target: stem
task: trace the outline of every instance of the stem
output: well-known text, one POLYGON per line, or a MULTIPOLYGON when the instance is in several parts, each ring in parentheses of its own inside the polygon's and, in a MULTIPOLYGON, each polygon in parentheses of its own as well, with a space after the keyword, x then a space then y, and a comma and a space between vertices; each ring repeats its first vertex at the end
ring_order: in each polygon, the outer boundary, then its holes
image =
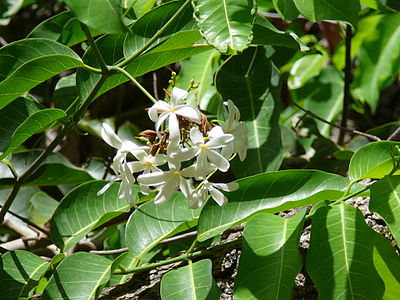
POLYGON ((355 130, 349 128, 343 127, 334 123, 328 121, 320 117, 314 113, 310 111, 305 109, 293 101, 292 100, 292 104, 309 115, 316 119, 332 126, 340 129, 344 131, 350 132, 357 135, 363 136, 371 140, 377 141, 381 141, 381 139, 379 137, 369 134, 355 130))
POLYGON ((238 239, 233 241, 218 245, 207 249, 201 250, 191 253, 187 253, 174 258, 169 259, 162 261, 146 265, 137 267, 123 271, 117 271, 112 274, 119 275, 124 275, 136 272, 150 270, 162 266, 177 262, 183 261, 210 254, 228 246, 235 246, 240 244, 242 240, 238 239))
POLYGON ((122 68, 128 64, 140 55, 150 47, 163 33, 180 15, 190 4, 191 0, 186 0, 184 4, 179 9, 168 21, 165 25, 161 27, 153 37, 148 41, 137 51, 125 60, 118 64, 116 65, 121 68, 122 68))
POLYGON ((154 103, 158 102, 139 82, 130 74, 124 69, 120 67, 116 66, 111 66, 109 70, 112 71, 117 71, 123 74, 137 86, 150 100, 154 103))
POLYGON ((398 127, 388 138, 387 140, 391 141, 395 141, 400 139, 400 127, 398 127))
POLYGON ((335 201, 334 203, 338 203, 343 202, 352 198, 353 198, 358 195, 364 192, 370 188, 370 186, 367 186, 362 189, 346 196, 347 197, 344 197, 335 201))
MULTIPOLYGON (((343 108, 341 122, 340 127, 347 127, 347 123, 351 98, 350 90, 351 78, 352 61, 351 60, 351 49, 352 31, 352 27, 348 24, 346 27, 346 31, 345 44, 346 48, 345 53, 345 67, 344 71, 345 75, 344 82, 344 89, 343 108)), ((345 130, 341 129, 338 140, 338 144, 342 146, 344 142, 345 130)))
POLYGON ((50 144, 38 157, 21 175, 17 177, 16 181, 9 195, 0 211, 0 225, 4 220, 5 215, 14 201, 19 191, 23 184, 29 177, 41 164, 52 152, 61 142, 64 138, 82 117, 90 104, 95 97, 98 91, 108 77, 108 75, 102 75, 102 76, 97 83, 79 110, 75 112, 72 117, 71 122, 64 127, 50 144))
POLYGON ((84 69, 88 70, 92 72, 98 73, 102 73, 102 70, 97 68, 95 68, 91 66, 85 64, 81 67, 84 69))
POLYGON ((107 66, 95 42, 88 28, 85 24, 81 23, 80 24, 82 29, 91 47, 93 48, 94 54, 98 63, 99 64, 103 74, 107 74, 109 71, 107 66))

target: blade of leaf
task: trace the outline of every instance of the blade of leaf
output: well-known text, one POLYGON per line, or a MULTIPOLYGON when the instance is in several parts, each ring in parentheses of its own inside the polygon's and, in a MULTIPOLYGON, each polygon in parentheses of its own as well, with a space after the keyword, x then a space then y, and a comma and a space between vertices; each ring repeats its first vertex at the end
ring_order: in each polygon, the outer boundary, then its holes
POLYGON ((200 209, 189 209, 187 200, 182 193, 175 193, 172 199, 162 206, 155 205, 153 201, 147 203, 143 205, 137 210, 133 212, 127 223, 125 233, 125 242, 131 253, 136 258, 132 263, 132 267, 153 247, 166 238, 179 232, 184 231, 196 225, 200 209))
POLYGON ((374 267, 373 262, 373 243, 370 241, 374 239, 373 233, 366 223, 362 214, 358 209, 343 203, 330 207, 320 207, 313 216, 310 245, 307 256, 307 270, 317 288, 320 299, 382 299, 384 291, 384 284, 374 267))
POLYGON ((385 221, 389 229, 396 241, 397 245, 400 245, 400 176, 387 176, 373 184, 370 186, 371 196, 369 206, 371 211, 379 213, 380 215, 385 221))
POLYGON ((240 258, 238 273, 235 283, 234 290, 234 297, 238 299, 291 299, 292 290, 295 278, 300 270, 303 264, 301 255, 298 247, 300 235, 303 229, 304 219, 306 211, 303 210, 290 218, 284 218, 267 213, 261 213, 255 216, 248 221, 245 226, 243 238, 242 252, 240 258))
POLYGON ((238 51, 242 51, 248 47, 252 37, 252 26, 254 21, 254 17, 256 9, 255 1, 241 0, 193 0, 192 3, 194 8, 196 20, 202 34, 209 44, 215 47, 222 53, 235 53, 238 51))
MULTIPOLYGON (((355 152, 351 159, 348 172, 350 180, 359 180, 368 178, 379 179, 391 173, 396 165, 396 156, 398 160, 400 153, 400 142, 381 141, 370 143, 362 147, 355 152)), ((399 174, 398 170, 393 174, 399 174)))
POLYGON ((83 63, 79 56, 67 47, 59 43, 50 40, 42 39, 35 39, 31 38, 14 42, 5 46, 0 49, 0 109, 27 91, 53 76, 70 69, 82 66, 83 63))
POLYGON ((30 220, 39 226, 43 226, 46 222, 50 220, 58 204, 59 203, 47 194, 43 192, 36 192, 30 200, 30 205, 28 213, 29 219, 30 220))
POLYGON ((102 32, 109 33, 117 33, 125 31, 126 29, 122 20, 122 11, 121 0, 88 0, 84 1, 78 0, 64 0, 67 5, 76 16, 79 21, 89 26, 102 32))
POLYGON ((296 18, 298 16, 299 12, 296 7, 293 1, 294 0, 273 0, 274 7, 284 20, 292 20, 296 18))
POLYGON ((59 204, 51 220, 51 235, 52 239, 57 246, 64 251, 68 250, 73 246, 96 226, 98 226, 119 215, 124 212, 128 212, 130 207, 128 203, 123 199, 119 199, 118 194, 119 184, 113 184, 103 195, 97 196, 97 192, 108 182, 105 181, 93 181, 81 185, 69 192, 62 200, 59 204))
POLYGON ((33 290, 48 267, 49 263, 42 259, 38 256, 30 252, 21 250, 16 250, 14 251, 10 251, 4 254, 0 258, 0 287, 3 299, 18 299, 21 297, 29 297, 33 294, 33 290))
POLYGON ((92 300, 97 299, 96 295, 98 295, 97 288, 108 281, 111 275, 111 266, 112 262, 103 256, 100 256, 84 252, 78 252, 66 257, 58 266, 51 277, 42 295, 41 299, 65 299, 88 300, 92 300))
POLYGON ((279 90, 280 92, 279 75, 278 71, 273 64, 268 58, 264 48, 258 47, 249 49, 240 55, 233 57, 221 66, 216 76, 216 86, 218 91, 224 100, 231 99, 239 109, 242 121, 246 123, 248 130, 248 140, 249 140, 247 156, 243 163, 237 160, 232 161, 232 166, 235 173, 238 177, 242 177, 260 173, 267 171, 274 171, 278 169, 282 160, 282 151, 280 129, 279 125, 280 103, 279 90))
POLYGON ((180 299, 194 300, 219 299, 221 293, 212 275, 212 265, 211 260, 206 259, 193 263, 190 260, 188 266, 183 267, 170 271, 164 275, 161 281, 161 299, 166 300, 182 300, 180 299))
POLYGON ((264 211, 272 213, 316 203, 322 200, 334 200, 340 198, 343 194, 349 182, 346 178, 336 175, 323 172, 316 170, 286 170, 282 171, 261 174, 241 179, 237 181, 240 186, 238 190, 227 193, 228 203, 224 206, 220 207, 210 202, 203 207, 199 220, 198 233, 198 240, 203 241, 216 235, 231 227, 246 221, 249 217, 258 212, 264 211))
POLYGON ((288 87, 291 89, 297 89, 301 87, 306 84, 308 80, 320 74, 320 73, 327 58, 326 56, 319 54, 313 54, 307 55, 302 57, 294 63, 290 71, 288 82, 288 87))

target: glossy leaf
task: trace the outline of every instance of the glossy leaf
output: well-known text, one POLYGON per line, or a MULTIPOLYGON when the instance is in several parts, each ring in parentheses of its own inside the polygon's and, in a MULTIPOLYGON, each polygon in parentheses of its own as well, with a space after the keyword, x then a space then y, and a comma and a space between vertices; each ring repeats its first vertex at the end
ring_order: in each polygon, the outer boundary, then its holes
POLYGON ((355 97, 369 104, 373 112, 375 112, 379 102, 380 92, 395 80, 395 74, 399 72, 400 64, 400 29, 398 25, 400 21, 400 14, 390 14, 381 18, 375 30, 365 40, 360 49, 359 64, 355 74, 355 78, 353 86, 353 93, 355 97))
POLYGON ((308 47, 301 42, 300 40, 294 33, 282 31, 278 29, 273 25, 266 18, 256 15, 255 22, 253 28, 253 38, 250 45, 263 45, 282 46, 297 49, 304 51, 308 50, 308 47))
POLYGON ((85 1, 75 0, 64 0, 67 5, 76 16, 79 21, 93 28, 102 32, 111 33, 118 33, 126 30, 122 20, 122 11, 121 0, 89 0, 85 1))
POLYGON ((38 256, 30 252, 21 250, 14 251, 10 251, 4 254, 0 258, 0 281, 1 297, 4 299, 19 299, 23 297, 29 297, 33 295, 33 290, 48 267, 49 263, 42 259, 38 256))
POLYGON ((248 47, 252 37, 252 27, 254 20, 254 14, 256 9, 254 1, 242 0, 193 0, 193 4, 196 20, 202 34, 209 44, 213 46, 223 53, 235 53, 238 51, 242 51, 248 47))
POLYGON ((373 264, 373 249, 374 245, 370 241, 374 239, 373 233, 366 223, 362 214, 358 209, 346 204, 342 203, 331 207, 323 207, 319 208, 313 217, 311 233, 310 247, 307 256, 307 271, 316 286, 320 299, 382 299, 384 291, 384 285, 373 264))
POLYGON ((395 239, 397 244, 400 245, 400 176, 387 176, 382 179, 374 183, 370 188, 371 192, 371 196, 370 200, 369 207, 371 211, 376 212, 384 219, 390 231, 395 239))
POLYGON ((73 246, 89 232, 94 228, 106 222, 114 217, 119 215, 124 212, 128 212, 130 207, 126 200, 118 198, 118 192, 119 184, 113 184, 103 195, 97 196, 97 192, 104 187, 107 181, 93 181, 81 185, 69 192, 62 200, 59 204, 55 212, 51 221, 51 235, 52 239, 57 246, 64 251, 68 250, 73 246))
POLYGON ((0 109, 4 107, 19 96, 28 91, 42 82, 53 76, 69 69, 75 68, 83 65, 81 59, 72 50, 65 46, 54 41, 43 39, 35 39, 31 38, 14 42, 0 49, 0 109))
POLYGON ((319 54, 312 54, 304 56, 295 62, 292 67, 290 71, 288 82, 288 87, 291 89, 297 89, 305 85, 308 80, 320 74, 320 73, 327 58, 326 56, 319 54))
MULTIPOLYGON (((323 69, 320 75, 307 81, 304 87, 291 91, 293 98, 296 102, 303 103, 303 107, 317 115, 325 120, 332 122, 342 110, 343 102, 343 87, 344 83, 341 74, 333 67, 329 67, 324 69, 323 69)), ((316 120, 319 132, 329 138, 332 128, 329 124, 316 120)))
POLYGON ((156 2, 156 0, 130 0, 126 1, 123 2, 126 2, 126 7, 124 8, 128 8, 131 7, 133 10, 137 18, 140 17, 151 9, 156 2))
POLYGON ((193 210, 188 207, 188 200, 180 193, 175 193, 173 198, 166 203, 160 206, 155 205, 153 201, 147 203, 141 206, 140 209, 134 211, 128 221, 125 232, 125 242, 131 253, 136 258, 131 264, 136 264, 148 251, 164 239, 175 234, 186 230, 196 225, 200 209, 193 210))
POLYGON ((73 109, 73 107, 77 101, 78 93, 76 85, 76 73, 72 73, 72 74, 62 77, 57 83, 54 89, 53 98, 59 108, 65 110, 67 114, 73 109))
POLYGON ((178 300, 182 299, 193 300, 219 299, 220 295, 219 289, 212 275, 212 265, 211 260, 206 259, 193 263, 190 260, 188 265, 171 271, 164 275, 161 281, 161 299, 166 300, 178 300))
MULTIPOLYGON (((156 8, 150 11, 134 23, 126 37, 124 43, 124 56, 128 57, 137 51, 157 33, 160 28, 166 24, 181 7, 184 2, 180 1, 172 1, 156 8)), ((170 25, 154 43, 154 46, 158 44, 169 36, 180 31, 197 29, 193 20, 193 11, 191 7, 187 7, 180 15, 175 23, 170 25)))
POLYGON ((20 146, 29 138, 35 134, 46 129, 57 120, 64 117, 65 113, 59 109, 46 109, 36 102, 30 99, 22 98, 17 99, 0 110, 0 152, 3 152, 0 156, 0 161, 9 154, 15 150, 20 146))
POLYGON ((17 13, 22 6, 24 2, 23 0, 4 0, 0 2, 0 25, 8 25, 9 21, 10 21, 10 17, 17 13))
POLYGON ((103 256, 96 255, 85 252, 78 252, 66 257, 58 266, 51 277, 45 289, 41 298, 42 300, 51 299, 65 299, 88 300, 96 300, 99 292, 97 291, 98 287, 106 283, 109 279, 111 275, 111 266, 112 262, 103 256))
POLYGON ((237 176, 242 177, 268 171, 274 171, 278 169, 282 160, 282 150, 279 123, 278 121, 281 108, 279 94, 280 90, 279 73, 273 64, 268 58, 264 48, 258 47, 249 49, 240 55, 233 57, 221 66, 216 76, 216 86, 218 91, 224 100, 231 99, 239 109, 240 113, 240 119, 246 123, 248 130, 248 138, 249 142, 248 147, 247 156, 244 162, 233 161, 232 164, 234 172, 237 176))
POLYGON ((333 0, 315 1, 293 0, 300 13, 304 15, 308 19, 313 22, 325 20, 327 19, 344 21, 356 26, 358 21, 359 16, 360 6, 359 0, 348 1, 346 0, 333 0))
POLYGON ((374 265, 377 271, 384 282, 385 286, 385 291, 383 299, 388 300, 397 300, 400 287, 400 258, 395 249, 385 237, 375 232, 375 240, 373 254, 373 259, 374 265))
MULTIPOLYGON (((400 142, 380 141, 376 142, 370 143, 358 149, 352 157, 349 168, 349 178, 352 180, 359 180, 368 178, 379 179, 384 177, 392 172, 400 155, 400 142)), ((398 170, 393 174, 399 174, 398 170)))
POLYGON ((42 227, 46 222, 50 220, 58 204, 58 202, 45 193, 40 191, 34 194, 30 201, 30 205, 28 214, 29 220, 42 227))
POLYGON ((317 203, 322 200, 334 200, 340 198, 343 194, 349 182, 346 178, 336 175, 314 170, 287 170, 261 174, 241 179, 237 181, 240 187, 238 190, 227 193, 228 203, 221 208, 210 201, 204 207, 200 215, 198 232, 199 240, 203 241, 220 233, 231 227, 241 223, 249 219, 253 214, 263 211, 273 213, 289 209, 317 203))
POLYGON ((285 19, 292 20, 296 18, 298 16, 299 12, 294 3, 293 0, 273 0, 273 2, 274 6, 277 11, 282 17, 285 21, 285 19))
POLYGON ((261 213, 253 217, 246 223, 243 238, 242 252, 240 258, 238 273, 235 283, 234 297, 238 299, 291 299, 292 290, 295 278, 300 270, 303 264, 298 245, 303 226, 305 214, 305 210, 303 210, 290 218, 284 218, 267 213, 261 213))
POLYGON ((386 10, 392 12, 399 12, 400 10, 400 3, 396 0, 377 0, 378 5, 379 9, 386 10))

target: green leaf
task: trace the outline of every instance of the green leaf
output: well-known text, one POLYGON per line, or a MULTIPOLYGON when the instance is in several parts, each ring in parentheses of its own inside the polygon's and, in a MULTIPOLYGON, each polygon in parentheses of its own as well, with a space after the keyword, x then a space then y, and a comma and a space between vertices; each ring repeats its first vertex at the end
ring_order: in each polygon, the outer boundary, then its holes
POLYGON ((346 21, 356 27, 358 20, 359 16, 360 6, 359 0, 354 0, 350 1, 344 0, 332 0, 316 1, 294 0, 294 2, 300 13, 304 15, 308 19, 313 22, 321 21, 326 19, 346 21))
POLYGON ((194 15, 197 21, 199 27, 202 34, 209 44, 213 46, 223 53, 235 53, 238 51, 242 51, 248 47, 252 37, 252 28, 256 10, 255 1, 247 0, 192 0, 195 13, 194 15))
POLYGON ((302 57, 294 63, 290 71, 288 82, 288 87, 291 89, 297 89, 305 85, 307 81, 316 76, 319 75, 323 68, 323 66, 327 59, 326 55, 316 54, 307 55, 302 57))
POLYGON ((156 2, 156 0, 130 0, 126 1, 123 2, 126 2, 126 6, 123 8, 127 8, 132 7, 136 17, 140 17, 147 12, 152 9, 153 6, 156 2))
POLYGON ((400 176, 387 176, 373 184, 370 186, 371 195, 369 207, 371 211, 376 212, 384 219, 389 229, 396 241, 397 245, 400 245, 400 176))
POLYGON ((317 288, 320 299, 382 299, 384 291, 384 285, 373 265, 373 249, 374 245, 370 241, 374 239, 373 233, 366 223, 362 214, 358 209, 346 204, 341 203, 330 207, 323 207, 319 208, 313 217, 311 235, 310 245, 307 256, 307 271, 317 288))
POLYGON ((118 192, 119 184, 114 184, 103 194, 97 197, 97 192, 104 187, 107 181, 93 181, 81 185, 69 192, 62 200, 59 204, 55 212, 51 221, 51 235, 52 239, 57 246, 64 251, 68 250, 94 228, 119 215, 124 212, 128 212, 130 207, 128 203, 123 199, 118 199, 118 192))
POLYGON ((109 280, 111 273, 111 261, 104 257, 84 252, 79 252, 66 257, 59 265, 51 277, 45 289, 41 298, 42 300, 51 299, 59 299, 96 300, 99 293, 98 288, 109 280))
POLYGON ((278 169, 282 160, 282 149, 279 122, 280 108, 280 81, 279 72, 268 57, 264 48, 261 47, 257 48, 251 48, 240 55, 233 57, 221 66, 216 76, 216 86, 218 91, 224 100, 231 99, 239 109, 241 116, 241 120, 246 123, 248 130, 248 138, 249 142, 248 147, 247 156, 244 162, 234 161, 232 163, 233 170, 237 176, 241 177, 269 171, 274 171, 278 169))
POLYGON ((303 210, 290 218, 284 218, 267 213, 261 213, 253 217, 246 223, 243 238, 242 252, 240 258, 238 273, 235 283, 234 292, 234 297, 238 299, 291 299, 292 290, 295 278, 303 265, 301 254, 298 248, 299 240, 303 227, 304 219, 306 210, 303 210))
MULTIPOLYGON (((35 185, 48 186, 55 185, 78 184, 92 180, 94 179, 88 172, 71 164, 65 157, 58 153, 51 153, 41 165, 24 183, 24 185, 35 185)), ((13 156, 11 162, 18 174, 22 174, 42 152, 41 150, 28 150, 26 151, 21 151, 13 153, 13 156)), ((0 172, 3 171, 0 180, 0 188, 10 187, 14 184, 14 180, 13 176, 6 166, 2 165, 0 169, 0 172)))
POLYGON ((375 240, 373 254, 373 259, 374 265, 381 278, 384 282, 385 286, 385 291, 383 299, 388 300, 397 300, 400 289, 400 258, 395 249, 385 237, 375 232, 375 240))
POLYGON ((50 40, 42 39, 35 39, 31 38, 14 42, 0 49, 0 109, 4 107, 19 96, 28 91, 39 84, 55 75, 70 69, 84 65, 79 56, 74 53, 71 49, 59 43, 50 40))
POLYGON ((182 300, 180 299, 194 300, 219 299, 220 295, 219 289, 212 275, 212 262, 208 258, 194 263, 190 261, 188 266, 183 267, 170 271, 164 275, 161 281, 161 299, 166 300, 182 300))
POLYGON ((395 74, 398 74, 400 66, 400 29, 398 25, 400 21, 400 13, 382 16, 374 32, 369 35, 364 41, 360 50, 359 61, 359 65, 355 73, 355 77, 353 87, 353 96, 368 103, 371 108, 372 112, 376 112, 377 107, 379 102, 380 92, 395 80, 395 74))
POLYGON ((140 206, 140 209, 134 211, 128 221, 125 232, 125 242, 131 253, 135 258, 131 267, 134 267, 145 254, 162 240, 179 232, 184 231, 196 225, 200 209, 193 210, 188 207, 188 202, 182 193, 175 193, 172 199, 165 204, 158 206, 152 201, 140 206))
POLYGON ((274 6, 277 11, 282 17, 283 20, 294 20, 299 14, 299 12, 294 3, 293 0, 273 0, 273 2, 274 6))
POLYGON ((0 2, 0 25, 4 25, 2 26, 8 25, 9 21, 10 21, 10 17, 17 13, 22 6, 24 1, 25 0, 4 0, 0 2))
POLYGON ((263 45, 282 46, 297 49, 303 51, 307 51, 308 47, 301 42, 297 35, 292 32, 289 33, 278 29, 267 20, 269 19, 256 15, 255 22, 253 28, 253 34, 254 36, 251 42, 251 45, 263 45))
POLYGON ((30 200, 30 205, 28 215, 30 220, 39 226, 43 226, 46 222, 50 220, 58 204, 59 203, 44 192, 36 192, 30 200))
POLYGON ((76 16, 79 21, 101 32, 110 33, 117 33, 125 31, 126 29, 122 20, 122 11, 121 0, 89 0, 85 1, 75 0, 64 0, 67 5, 76 16))
POLYGON ((323 172, 316 170, 287 170, 256 175, 237 180, 240 187, 238 190, 226 194, 228 202, 225 206, 221 207, 209 202, 204 206, 199 219, 198 237, 201 242, 216 235, 231 227, 241 223, 249 219, 253 214, 263 211, 274 213, 288 209, 314 204, 322 200, 335 200, 340 198, 343 194, 349 182, 346 178, 333 174, 323 172))
POLYGON ((44 107, 36 102, 25 98, 19 98, 0 110, 0 152, 3 152, 0 156, 0 161, 4 159, 9 154, 15 150, 25 142, 29 138, 35 134, 46 129, 57 120, 65 117, 64 111, 57 109, 40 109, 44 107))
MULTIPOLYGON (((29 33, 28 38, 43 38, 51 40, 56 41, 70 47, 79 43, 86 40, 86 37, 84 33, 81 28, 80 23, 76 18, 72 12, 68 11, 64 11, 52 17, 47 19, 38 25, 29 33)), ((94 36, 101 33, 93 29, 90 29, 91 34, 94 36)))
POLYGON ((400 3, 396 0, 376 0, 378 4, 378 8, 385 11, 386 10, 392 12, 399 12, 400 10, 400 3))
MULTIPOLYGON (((128 57, 135 53, 138 50, 156 34, 160 28, 166 24, 181 7, 185 3, 182 1, 173 1, 160 6, 150 11, 139 19, 130 29, 130 32, 128 33, 124 42, 124 56, 128 57)), ((193 20, 193 10, 189 5, 181 14, 175 23, 170 25, 155 42, 154 45, 158 44, 169 36, 180 31, 197 29, 193 20)))
POLYGON ((62 109, 67 111, 67 114, 71 110, 73 105, 77 102, 78 93, 76 85, 76 73, 72 73, 72 74, 62 77, 57 83, 54 89, 53 98, 54 102, 56 102, 57 106, 62 109))
POLYGON ((38 256, 30 252, 19 250, 14 251, 10 251, 4 254, 0 258, 0 284, 1 294, 3 299, 19 299, 23 297, 29 297, 33 295, 33 290, 46 270, 49 263, 45 261, 38 256))
MULTIPOLYGON (((291 95, 296 102, 303 103, 303 107, 326 120, 332 122, 342 110, 343 96, 343 89, 344 83, 341 74, 333 67, 329 67, 322 70, 319 76, 313 78, 307 81, 304 87, 291 91, 291 95)), ((316 120, 319 132, 329 138, 332 127, 327 123, 316 120)))
MULTIPOLYGON (((379 179, 389 174, 393 171, 400 154, 400 142, 382 141, 370 143, 358 149, 352 157, 349 167, 349 176, 350 180, 360 180, 370 178, 379 179)), ((400 172, 398 171, 393 174, 397 174, 400 172)))

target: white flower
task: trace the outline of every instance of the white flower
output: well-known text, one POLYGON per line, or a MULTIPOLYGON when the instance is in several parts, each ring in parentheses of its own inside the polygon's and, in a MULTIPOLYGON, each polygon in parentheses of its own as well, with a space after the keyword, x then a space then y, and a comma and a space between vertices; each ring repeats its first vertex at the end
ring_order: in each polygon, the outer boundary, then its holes
POLYGON ((220 171, 225 172, 228 170, 230 165, 227 159, 219 153, 218 149, 222 148, 232 141, 235 138, 230 134, 224 134, 219 126, 215 126, 209 133, 210 140, 206 142, 202 134, 198 128, 192 127, 190 131, 190 139, 193 145, 192 147, 183 149, 171 155, 173 159, 180 159, 181 161, 185 161, 197 156, 196 168, 197 172, 197 176, 202 176, 202 174, 209 172, 210 167, 209 162, 216 166, 220 171))
POLYGON ((180 165, 169 164, 170 171, 162 171, 144 174, 140 175, 138 178, 138 182, 146 186, 155 186, 159 191, 155 199, 155 204, 160 205, 168 201, 171 197, 174 191, 176 191, 178 187, 188 199, 194 190, 189 180, 184 177, 194 177, 194 170, 193 166, 180 170, 180 165))
POLYGON ((238 108, 234 104, 230 99, 227 103, 228 107, 228 119, 221 125, 223 132, 231 134, 235 137, 232 143, 224 148, 221 153, 224 157, 229 158, 234 153, 238 153, 241 161, 245 159, 247 152, 248 143, 247 132, 248 132, 246 124, 243 122, 239 122, 240 116, 240 112, 238 108))
POLYGON ((148 110, 148 114, 151 120, 156 123, 155 127, 157 132, 159 131, 161 124, 165 122, 168 118, 169 137, 171 142, 177 145, 180 141, 180 131, 179 124, 177 116, 181 116, 196 122, 199 123, 201 120, 201 115, 198 109, 190 105, 184 104, 180 104, 180 101, 187 97, 187 91, 174 87, 171 93, 170 104, 165 101, 158 101, 148 110))
POLYGON ((189 206, 192 208, 198 208, 202 206, 207 199, 209 193, 212 198, 216 201, 218 205, 222 206, 226 204, 228 200, 224 194, 220 190, 226 191, 228 192, 233 191, 238 189, 239 187, 238 183, 234 182, 228 183, 227 184, 223 183, 212 183, 204 180, 200 189, 192 193, 190 200, 189 206))

